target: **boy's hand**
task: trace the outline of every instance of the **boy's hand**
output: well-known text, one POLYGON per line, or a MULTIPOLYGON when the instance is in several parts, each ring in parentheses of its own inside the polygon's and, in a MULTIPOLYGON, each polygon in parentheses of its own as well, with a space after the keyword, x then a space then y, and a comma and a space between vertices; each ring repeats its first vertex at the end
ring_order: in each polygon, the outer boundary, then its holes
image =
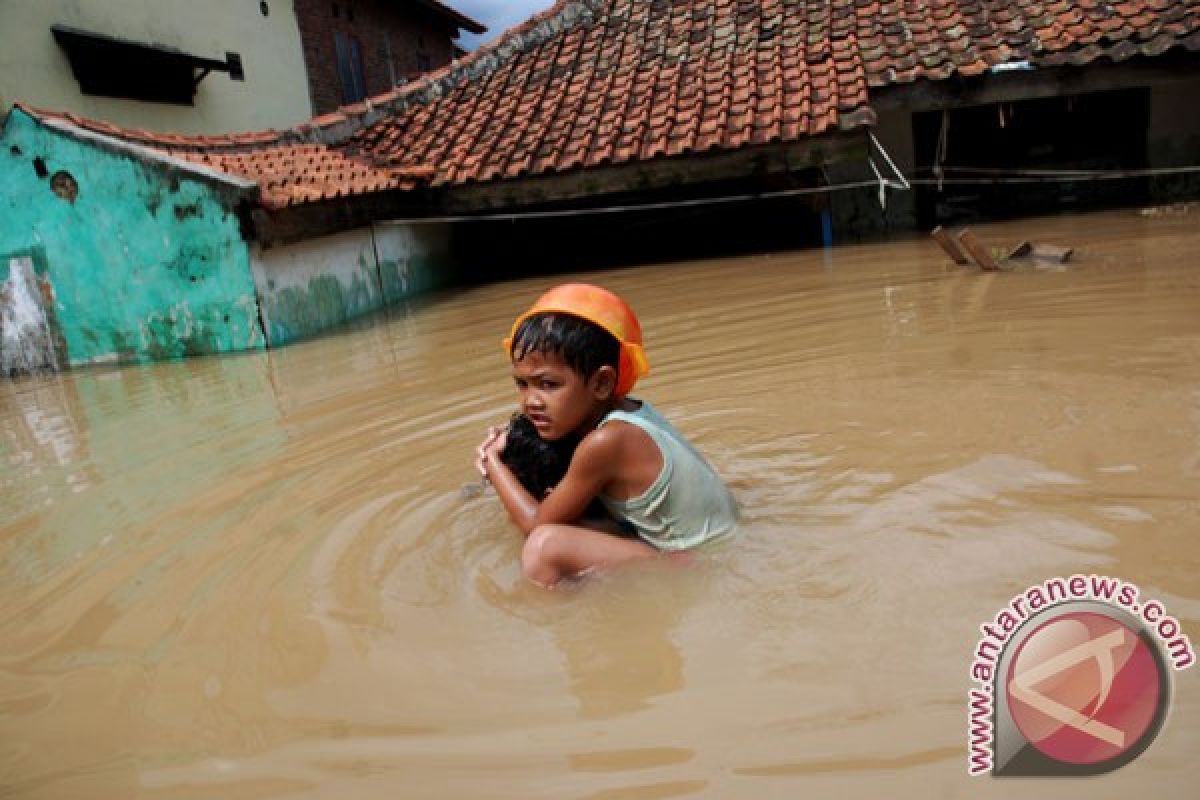
POLYGON ((484 480, 489 480, 488 458, 493 454, 497 455, 504 450, 507 439, 508 426, 493 426, 489 427, 487 435, 477 450, 476 467, 484 480))

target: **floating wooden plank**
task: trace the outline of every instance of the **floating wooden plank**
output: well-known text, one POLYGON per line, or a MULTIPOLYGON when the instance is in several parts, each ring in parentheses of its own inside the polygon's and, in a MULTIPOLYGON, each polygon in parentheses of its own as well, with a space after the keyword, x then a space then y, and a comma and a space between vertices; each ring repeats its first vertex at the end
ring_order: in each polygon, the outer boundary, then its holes
POLYGON ((981 269, 989 271, 999 270, 999 266, 993 257, 989 249, 967 228, 958 233, 958 242, 971 258, 981 269))
POLYGON ((931 231, 931 235, 952 260, 957 264, 962 265, 970 264, 969 260, 963 252, 956 241, 941 226, 937 226, 931 231))

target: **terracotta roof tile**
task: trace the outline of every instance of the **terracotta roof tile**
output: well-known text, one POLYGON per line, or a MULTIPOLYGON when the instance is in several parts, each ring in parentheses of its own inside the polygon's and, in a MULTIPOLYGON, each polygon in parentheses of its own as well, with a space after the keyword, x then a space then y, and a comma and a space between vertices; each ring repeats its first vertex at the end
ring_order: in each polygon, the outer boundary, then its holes
POLYGON ((792 141, 811 133, 838 130, 842 112, 863 112, 848 128, 870 122, 866 74, 851 24, 831 25, 827 13, 780 0, 591 0, 561 3, 468 58, 471 63, 489 62, 480 70, 465 62, 448 74, 449 85, 414 102, 400 101, 388 115, 350 137, 348 149, 375 160, 433 164, 439 172, 434 184, 455 184, 548 173, 739 147, 745 144, 792 141), (814 45, 819 54, 821 92, 813 94, 805 76, 784 66, 799 63, 814 45), (828 39, 835 28, 839 39, 835 48, 828 39), (820 32, 809 21, 822 19, 820 32))
POLYGON ((1127 0, 1118 3, 1101 0, 1013 0, 929 0, 915 5, 896 1, 829 0, 834 17, 853 18, 871 88, 921 79, 944 79, 956 71, 966 76, 982 73, 994 65, 1023 60, 1035 66, 1086 65, 1101 58, 1119 61, 1138 55, 1157 56, 1174 47, 1198 50, 1192 37, 1200 28, 1200 0, 1127 0), (925 33, 931 22, 935 35, 931 40, 925 33))

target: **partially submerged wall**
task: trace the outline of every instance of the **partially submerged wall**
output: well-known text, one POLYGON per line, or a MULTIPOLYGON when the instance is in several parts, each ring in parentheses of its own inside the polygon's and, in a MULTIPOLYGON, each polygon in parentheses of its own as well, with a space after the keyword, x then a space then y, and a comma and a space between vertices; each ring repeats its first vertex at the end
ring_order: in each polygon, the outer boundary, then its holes
POLYGON ((21 111, 9 114, 0 143, 0 264, 22 256, 31 259, 53 291, 56 332, 70 365, 101 361, 144 361, 196 354, 260 348, 264 346, 247 247, 240 231, 235 192, 196 176, 42 126, 21 111))
POLYGON ((444 224, 411 225, 385 223, 272 248, 253 247, 253 271, 268 343, 272 347, 313 336, 447 282, 449 258, 448 231, 444 224))
POLYGON ((346 232, 264 250, 256 246, 253 252, 253 273, 259 297, 263 323, 269 346, 275 347, 334 328, 353 318, 378 309, 382 303, 375 257, 369 228, 346 232))
POLYGON ((450 226, 445 223, 413 224, 381 222, 372 227, 378 261, 381 285, 385 303, 392 304, 431 289, 443 287, 453 282, 455 278, 450 250, 450 226))

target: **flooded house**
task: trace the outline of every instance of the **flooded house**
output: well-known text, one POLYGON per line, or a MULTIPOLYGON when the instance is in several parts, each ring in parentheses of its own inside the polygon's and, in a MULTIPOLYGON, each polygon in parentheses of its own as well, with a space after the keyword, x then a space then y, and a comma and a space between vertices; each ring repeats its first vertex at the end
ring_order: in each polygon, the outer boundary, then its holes
MULTIPOLYGON (((0 221, 0 268, 11 298, 40 298, 39 341, 51 341, 60 366, 278 346, 326 330, 434 287, 629 253, 676 258, 690 247, 789 246, 883 230, 909 229, 954 216, 959 206, 1011 213, 1013 192, 988 193, 987 181, 1033 180, 1067 168, 1082 183, 1107 170, 1132 171, 1142 183, 1139 196, 1118 181, 1111 201, 1194 194, 1195 171, 1151 175, 1146 168, 1193 165, 1200 150, 1200 118, 1187 110, 1200 94, 1200 4, 1155 2, 1023 4, 934 3, 915 12, 899 2, 633 2, 629 0, 564 0, 480 49, 420 78, 287 129, 215 136, 166 134, 120 127, 79 115, 19 105, 9 114, 0 147, 4 213, 0 221)), ((1058 180, 1040 201, 1022 191, 1018 212, 1070 203, 1071 189, 1058 180)))
MULTIPOLYGON (((36 371, 41 363, 141 362, 0 380, 0 796, 37 798, 974 798, 1012 788, 1035 797, 1092 800, 1101 793, 1188 798, 1200 782, 1200 228, 1195 203, 1001 219, 971 228, 987 245, 1028 241, 1076 248, 1071 263, 990 271, 955 266, 920 225, 974 213, 1003 216, 1014 198, 1045 192, 1043 209, 1104 201, 1102 187, 1159 198, 1194 197, 1196 2, 563 2, 453 66, 360 103, 254 131, 164 133, 152 126, 23 98, 0 134, 0 344, 6 369, 36 371), (500 341, 516 316, 553 281, 587 279, 619 293, 637 312, 653 369, 636 390, 692 442, 735 494, 741 531, 685 567, 666 562, 585 577, 567 591, 546 592, 524 579, 523 540, 472 462, 489 425, 503 425, 520 401, 500 341), (1060 776, 1017 733, 1026 654, 1092 656, 1046 682, 1077 718, 1119 728, 1125 747, 1101 783, 1069 777, 1096 765, 1063 762, 1060 776), (1013 782, 974 774, 980 725, 994 719, 993 764, 1043 770, 1013 782), (975 675, 984 630, 1021 615, 989 684, 975 675), (1039 587, 1086 582, 1092 597, 1082 604, 1024 611, 1039 587), (1077 645, 1109 639, 1114 627, 1087 628, 1104 611, 1140 620, 1116 650, 1077 645), (1118 606, 1127 589, 1143 612, 1118 606)), ((1036 728, 1092 759, 1100 752, 1051 716, 1036 728)), ((237 4, 246 17, 277 21, 300 1, 237 4)))
MULTIPOLYGON (((892 15, 882 22, 882 37, 860 37, 870 79, 871 104, 879 116, 879 135, 915 186, 915 192, 900 195, 882 221, 885 226, 929 228, 943 222, 1163 202, 1200 195, 1200 117, 1190 111, 1200 97, 1200 4, 1189 2, 1063 3, 1045 5, 1028 3, 988 4, 934 3, 925 19, 892 15)), ((865 224, 876 214, 869 203, 866 207, 865 224)), ((883 3, 885 18, 896 4, 883 3)))

